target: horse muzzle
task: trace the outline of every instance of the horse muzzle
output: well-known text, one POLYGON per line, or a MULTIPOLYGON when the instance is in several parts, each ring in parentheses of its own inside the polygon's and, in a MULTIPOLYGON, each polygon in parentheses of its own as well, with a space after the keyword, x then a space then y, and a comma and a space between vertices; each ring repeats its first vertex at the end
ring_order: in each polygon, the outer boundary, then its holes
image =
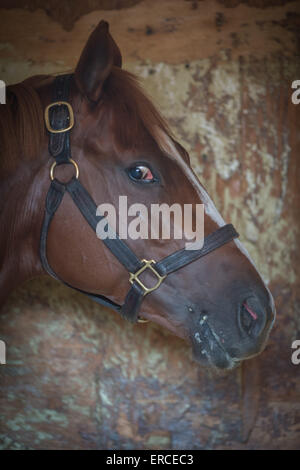
POLYGON ((201 316, 193 325, 190 335, 194 357, 196 361, 202 364, 220 369, 233 369, 242 361, 253 357, 260 353, 264 348, 275 317, 275 312, 270 306, 265 305, 256 296, 252 295, 239 303, 237 311, 234 317, 224 326, 224 316, 221 323, 215 314, 211 312, 201 316))

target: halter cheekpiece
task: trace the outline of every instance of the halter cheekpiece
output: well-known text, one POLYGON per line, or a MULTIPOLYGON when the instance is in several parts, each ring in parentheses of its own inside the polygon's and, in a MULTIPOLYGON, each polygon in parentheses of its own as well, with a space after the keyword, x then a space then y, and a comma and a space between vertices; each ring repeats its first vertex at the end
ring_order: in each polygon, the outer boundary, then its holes
POLYGON ((66 192, 70 195, 73 201, 87 222, 95 232, 98 222, 104 217, 96 215, 96 204, 79 180, 79 169, 76 161, 71 158, 70 134, 75 122, 73 110, 69 100, 70 88, 73 75, 69 74, 55 77, 53 85, 53 102, 48 105, 45 110, 45 124, 49 134, 49 153, 55 159, 50 169, 50 187, 47 193, 44 218, 40 240, 40 256, 44 269, 52 276, 72 288, 86 295, 95 301, 119 312, 132 323, 138 321, 141 304, 145 296, 156 290, 170 273, 172 273, 227 243, 239 236, 232 224, 224 225, 204 239, 204 246, 199 250, 189 250, 183 249, 175 252, 159 261, 139 259, 127 244, 116 235, 115 239, 109 238, 102 240, 105 245, 129 273, 129 281, 131 285, 124 302, 122 306, 103 296, 84 291, 74 287, 59 278, 52 269, 47 259, 47 237, 50 224, 66 192), (67 183, 62 183, 55 178, 55 167, 62 164, 73 164, 75 171, 75 176, 67 183), (147 287, 139 277, 145 270, 150 270, 155 279, 155 286, 147 287))

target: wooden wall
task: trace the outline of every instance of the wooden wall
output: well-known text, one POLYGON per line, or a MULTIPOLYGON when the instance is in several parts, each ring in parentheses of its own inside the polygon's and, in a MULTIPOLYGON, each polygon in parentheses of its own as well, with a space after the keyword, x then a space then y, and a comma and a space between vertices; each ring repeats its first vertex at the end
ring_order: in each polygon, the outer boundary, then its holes
POLYGON ((283 449, 300 447, 300 367, 291 364, 291 342, 300 338, 299 249, 299 197, 300 107, 291 103, 291 82, 300 78, 300 10, 298 2, 272 1, 218 1, 150 0, 112 3, 121 9, 107 10, 107 2, 91 1, 62 2, 58 10, 57 3, 36 1, 2 2, 0 38, 0 78, 11 84, 38 73, 56 73, 72 69, 91 30, 103 18, 110 22, 111 31, 122 51, 126 68, 140 75, 144 85, 172 126, 178 138, 190 152, 193 166, 225 218, 233 222, 274 294, 278 312, 277 321, 265 352, 229 374, 213 375, 193 362, 188 345, 152 324, 128 325, 114 313, 98 306, 50 279, 32 281, 16 291, 2 310, 0 318, 0 338, 7 342, 8 365, 0 367, 0 448, 100 449, 115 448, 207 449, 252 448, 283 449))

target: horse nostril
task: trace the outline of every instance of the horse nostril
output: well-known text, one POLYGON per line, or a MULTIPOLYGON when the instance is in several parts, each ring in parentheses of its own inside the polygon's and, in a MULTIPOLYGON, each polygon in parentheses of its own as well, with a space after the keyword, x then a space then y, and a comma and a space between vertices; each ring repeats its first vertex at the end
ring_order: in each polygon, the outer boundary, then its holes
POLYGON ((245 332, 250 336, 254 338, 258 337, 262 331, 265 325, 266 321, 266 313, 257 299, 251 297, 243 302, 240 308, 240 312, 239 319, 241 329, 245 332))

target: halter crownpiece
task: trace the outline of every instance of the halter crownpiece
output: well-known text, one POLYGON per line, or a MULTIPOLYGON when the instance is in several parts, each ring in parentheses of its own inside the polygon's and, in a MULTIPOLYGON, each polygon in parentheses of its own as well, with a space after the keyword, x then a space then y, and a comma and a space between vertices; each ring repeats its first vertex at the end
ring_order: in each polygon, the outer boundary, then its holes
POLYGON ((175 252, 159 261, 139 259, 127 244, 116 235, 114 239, 110 238, 102 240, 105 245, 129 273, 129 282, 131 286, 122 306, 103 296, 84 291, 72 286, 58 277, 49 264, 47 257, 47 240, 50 224, 66 192, 70 195, 73 201, 91 228, 96 232, 97 225, 104 216, 96 216, 97 205, 79 180, 79 169, 77 163, 71 158, 70 139, 70 132, 75 123, 73 110, 71 105, 68 101, 69 97, 72 74, 58 76, 54 79, 53 92, 53 102, 48 105, 45 110, 45 124, 49 134, 49 153, 55 159, 50 169, 50 186, 46 198, 45 211, 40 240, 40 256, 42 264, 46 272, 69 287, 84 294, 101 305, 107 306, 119 312, 131 322, 139 321, 139 312, 144 297, 159 288, 168 275, 195 261, 239 236, 232 224, 225 225, 206 237, 203 246, 200 250, 189 250, 183 249, 175 252), (72 164, 75 169, 75 176, 67 183, 60 182, 54 176, 55 167, 62 164, 72 164), (148 287, 141 281, 140 276, 148 268, 156 278, 155 286, 148 287))

